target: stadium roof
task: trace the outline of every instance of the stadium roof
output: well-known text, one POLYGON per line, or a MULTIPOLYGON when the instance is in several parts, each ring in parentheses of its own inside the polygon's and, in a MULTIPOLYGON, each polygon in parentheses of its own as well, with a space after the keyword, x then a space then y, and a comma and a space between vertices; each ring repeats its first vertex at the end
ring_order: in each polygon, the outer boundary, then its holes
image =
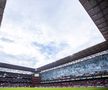
POLYGON ((4 9, 6 4, 6 0, 0 0, 0 26, 1 24, 1 23, 3 15, 4 9))
POLYGON ((9 64, 4 63, 0 63, 0 67, 12 69, 21 70, 28 71, 35 72, 35 69, 26 67, 20 66, 9 64))
POLYGON ((85 9, 92 19, 100 31, 103 35, 106 40, 108 40, 108 0, 79 0, 85 9))
POLYGON ((74 55, 66 57, 57 61, 46 65, 36 69, 39 71, 55 67, 69 62, 74 61, 87 56, 97 53, 101 51, 107 50, 108 48, 108 0, 80 0, 81 3, 87 12, 94 22, 98 28, 99 30, 102 34, 106 40, 105 42, 99 44, 92 47, 86 49, 74 54, 74 55))

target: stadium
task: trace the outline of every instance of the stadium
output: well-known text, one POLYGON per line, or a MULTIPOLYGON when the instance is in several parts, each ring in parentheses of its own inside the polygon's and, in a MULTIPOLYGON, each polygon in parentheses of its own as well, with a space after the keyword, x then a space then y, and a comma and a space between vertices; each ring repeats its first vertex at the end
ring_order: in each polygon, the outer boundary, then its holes
MULTIPOLYGON (((30 68, 21 66, 13 65, 5 63, 0 63, 0 87, 108 87, 108 0, 79 0, 80 2, 87 12, 104 37, 105 39, 105 41, 96 45, 83 50, 72 55, 61 59, 57 61, 51 63, 40 67, 38 68, 30 68)), ((0 23, 1 23, 6 3, 6 0, 0 0, 0 23)))

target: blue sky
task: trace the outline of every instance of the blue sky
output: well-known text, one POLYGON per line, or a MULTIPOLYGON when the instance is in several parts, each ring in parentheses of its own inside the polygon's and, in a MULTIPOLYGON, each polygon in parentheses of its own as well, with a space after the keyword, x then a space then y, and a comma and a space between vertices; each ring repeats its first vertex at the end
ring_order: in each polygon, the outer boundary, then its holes
POLYGON ((41 66, 60 59, 67 56, 86 48, 94 45, 103 41, 105 40, 91 19, 78 0, 7 0, 7 2, 0 31, 0 62, 3 62, 18 65, 30 67, 34 67, 33 68, 41 66))

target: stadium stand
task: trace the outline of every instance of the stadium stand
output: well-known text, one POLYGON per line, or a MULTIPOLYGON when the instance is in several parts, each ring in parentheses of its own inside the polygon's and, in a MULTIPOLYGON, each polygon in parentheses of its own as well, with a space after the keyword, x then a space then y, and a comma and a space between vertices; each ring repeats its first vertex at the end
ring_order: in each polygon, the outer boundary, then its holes
MULTIPOLYGON (((80 0, 81 4, 83 5, 85 9, 92 19, 103 35, 106 41, 81 51, 72 55, 59 60, 46 65, 35 69, 31 68, 24 67, 20 66, 13 65, 2 63, 0 63, 0 87, 75 87, 73 86, 77 87, 84 86, 84 87, 93 86, 97 87, 98 86, 104 87, 108 87, 108 0, 80 0)), ((4 9, 5 5, 6 0, 1 0, 0 3, 0 7, 1 9, 2 4, 4 9)), ((0 14, 2 17, 3 13, 1 14, 0 14)), ((0 18, 0 22, 1 24, 1 20, 0 18)), ((4 10, 3 8, 2 11, 4 10)))
POLYGON ((36 77, 34 77, 35 69, 25 67, 13 65, 2 63, 0 63, 0 86, 3 87, 32 87, 33 85, 32 79, 36 77))
POLYGON ((104 51, 103 51, 90 56, 79 59, 80 60, 70 62, 60 66, 45 70, 41 71, 40 74, 41 80, 42 85, 47 86, 104 86, 104 87, 108 86, 108 50, 104 51))

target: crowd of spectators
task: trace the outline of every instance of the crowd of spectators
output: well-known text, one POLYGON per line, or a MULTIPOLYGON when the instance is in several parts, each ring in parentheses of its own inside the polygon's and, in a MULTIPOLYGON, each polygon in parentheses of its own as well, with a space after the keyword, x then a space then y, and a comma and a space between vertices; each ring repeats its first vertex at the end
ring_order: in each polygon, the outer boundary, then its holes
POLYGON ((0 87, 30 87, 32 84, 32 75, 24 74, 13 73, 5 72, 0 71, 0 87))
POLYGON ((31 87, 31 85, 26 83, 0 83, 0 87, 31 87))
POLYGON ((105 72, 97 72, 93 74, 87 74, 89 73, 82 75, 84 76, 70 76, 72 75, 68 76, 62 76, 62 77, 51 80, 43 80, 40 82, 53 82, 66 81, 71 81, 78 80, 82 80, 95 79, 100 78, 98 79, 107 77, 108 79, 108 72, 104 71, 105 72))
POLYGON ((100 55, 90 59, 86 60, 73 64, 62 67, 47 71, 43 72, 40 73, 42 81, 47 80, 52 80, 64 77, 69 77, 73 78, 71 77, 75 78, 73 77, 91 76, 102 75, 106 73, 108 73, 108 54, 103 54, 105 55, 100 55))
POLYGON ((58 68, 46 70, 46 71, 40 73, 41 79, 41 86, 47 87, 48 86, 62 86, 60 87, 65 86, 73 86, 71 87, 76 86, 104 86, 108 87, 108 51, 107 53, 100 55, 98 54, 97 56, 93 56, 93 57, 86 60, 81 60, 81 61, 76 63, 63 66, 58 68))
POLYGON ((108 79, 93 79, 91 80, 81 80, 73 81, 63 82, 59 82, 47 83, 43 83, 39 86, 42 87, 108 87, 108 79))

